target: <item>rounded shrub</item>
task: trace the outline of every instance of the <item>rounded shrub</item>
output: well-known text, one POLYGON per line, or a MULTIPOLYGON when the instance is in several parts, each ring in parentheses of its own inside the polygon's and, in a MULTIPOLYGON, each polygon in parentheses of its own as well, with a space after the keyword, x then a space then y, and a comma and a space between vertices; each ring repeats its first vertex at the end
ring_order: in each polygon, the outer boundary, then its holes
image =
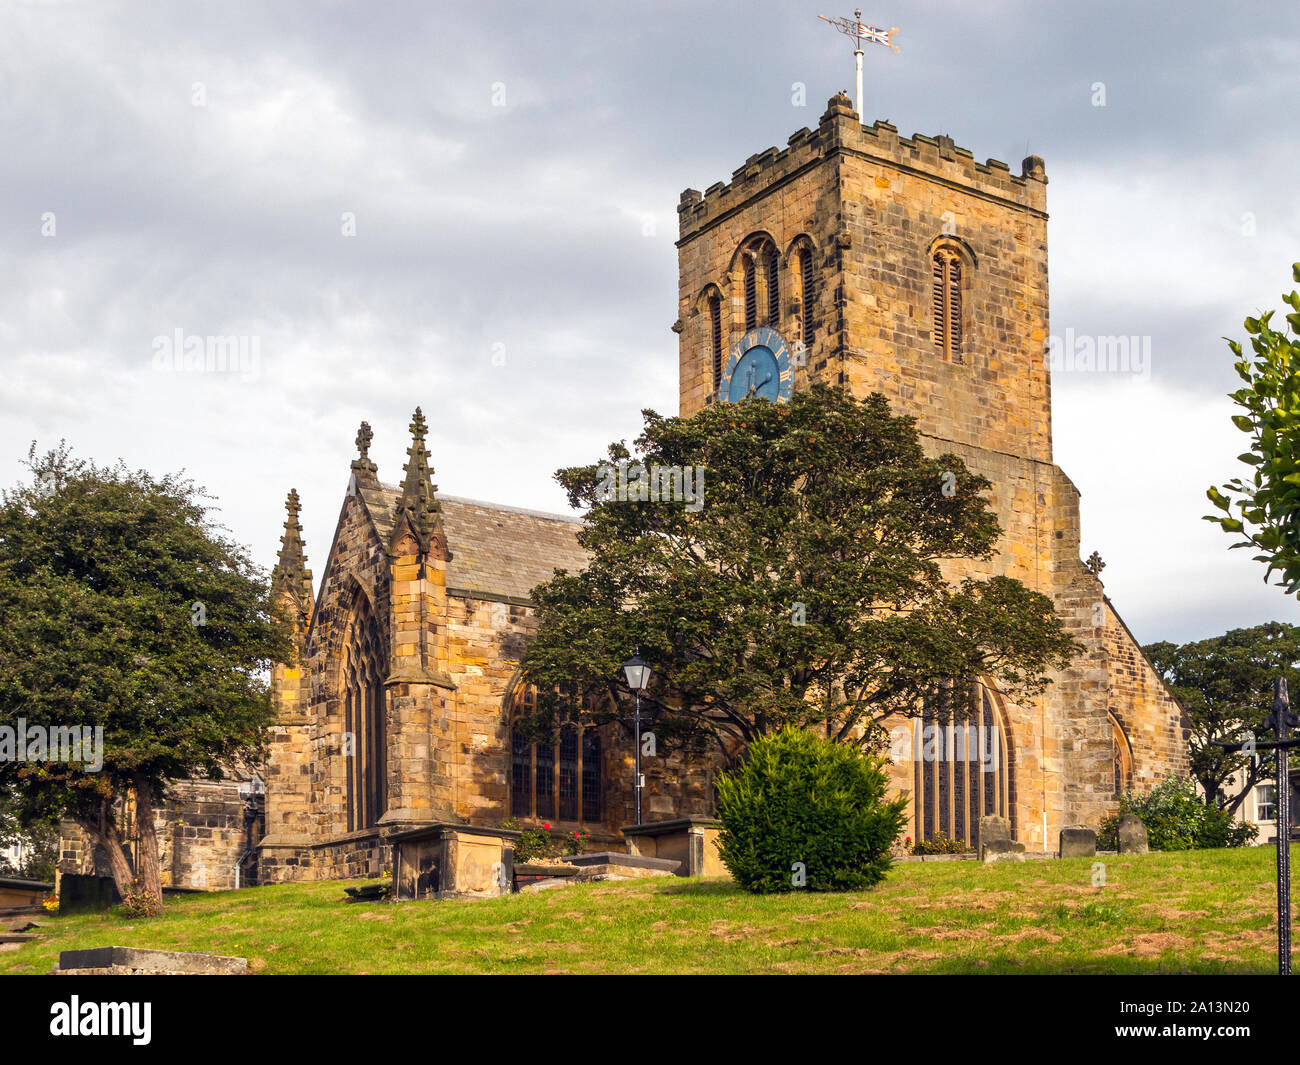
POLYGON ((723 861, 739 885, 754 893, 774 893, 794 890, 841 891, 868 888, 883 879, 891 864, 890 848, 903 828, 906 799, 885 800, 887 781, 882 758, 823 738, 810 731, 789 727, 752 743, 741 767, 718 778, 719 851, 723 861))
POLYGON ((1168 777, 1147 793, 1139 795, 1129 793, 1121 797, 1118 812, 1103 820, 1097 838, 1098 849, 1117 850, 1117 827, 1121 815, 1130 812, 1140 816, 1147 829, 1150 849, 1165 851, 1246 846, 1254 842, 1258 831, 1256 826, 1238 821, 1229 813, 1214 806, 1207 806, 1189 778, 1168 777))

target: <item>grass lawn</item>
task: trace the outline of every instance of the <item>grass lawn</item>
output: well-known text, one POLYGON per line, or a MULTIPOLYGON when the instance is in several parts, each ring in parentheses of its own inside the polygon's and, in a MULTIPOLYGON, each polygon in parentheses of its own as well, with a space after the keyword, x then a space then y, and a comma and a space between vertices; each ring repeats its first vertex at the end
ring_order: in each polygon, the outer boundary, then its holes
POLYGON ((728 881, 678 879, 607 882, 492 900, 345 905, 341 881, 264 887, 170 899, 161 918, 134 921, 112 914, 52 919, 41 939, 0 954, 0 973, 49 973, 61 950, 111 944, 245 956, 257 973, 1238 973, 1275 972, 1274 850, 1263 848, 1105 857, 1106 886, 1092 887, 1091 858, 980 866, 971 862, 903 863, 875 890, 845 894, 747 895, 728 881))

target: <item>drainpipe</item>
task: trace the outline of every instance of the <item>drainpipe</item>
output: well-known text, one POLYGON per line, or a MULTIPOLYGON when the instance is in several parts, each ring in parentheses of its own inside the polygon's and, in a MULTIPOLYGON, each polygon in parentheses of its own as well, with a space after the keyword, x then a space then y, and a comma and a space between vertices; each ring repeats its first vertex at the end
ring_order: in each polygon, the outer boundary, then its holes
POLYGON ((254 848, 248 847, 237 859, 234 869, 234 889, 239 891, 242 865, 243 861, 253 852, 254 848))

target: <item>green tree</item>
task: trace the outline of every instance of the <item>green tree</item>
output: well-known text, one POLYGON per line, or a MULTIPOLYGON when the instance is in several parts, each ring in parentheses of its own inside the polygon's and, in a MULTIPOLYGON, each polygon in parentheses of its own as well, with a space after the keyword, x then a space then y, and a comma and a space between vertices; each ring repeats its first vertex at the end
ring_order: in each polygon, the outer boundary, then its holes
POLYGON ((1251 733, 1259 742, 1276 737, 1262 726, 1271 709, 1273 682, 1277 676, 1286 676, 1289 690, 1298 690, 1300 654, 1300 627, 1276 621, 1249 628, 1232 630, 1220 636, 1181 645, 1165 642, 1150 644, 1143 649, 1187 713, 1190 729, 1190 773, 1204 791, 1204 802, 1235 814, 1245 797, 1259 783, 1276 777, 1276 756, 1273 751, 1234 752, 1215 746, 1216 741, 1238 742, 1251 733), (1238 779, 1236 788, 1227 786, 1235 775, 1238 779))
POLYGON ((663 418, 647 410, 635 460, 624 443, 611 445, 607 462, 557 472, 572 504, 589 510, 581 541, 592 557, 581 574, 562 573, 533 591, 540 626, 524 657, 523 672, 540 692, 532 722, 537 732, 553 728, 562 717, 610 720, 629 704, 620 664, 637 648, 655 672, 642 706, 653 717, 657 742, 720 743, 727 755, 788 725, 815 728, 836 740, 881 745, 883 719, 896 712, 945 719, 969 715, 974 678, 990 677, 1009 693, 1030 695, 1045 687, 1047 671, 1065 666, 1075 649, 1049 599, 1009 578, 946 580, 944 560, 989 559, 1001 530, 983 494, 991 485, 953 454, 925 457, 912 418, 894 416, 880 394, 859 402, 842 390, 818 387, 777 405, 760 399, 709 406, 691 418, 663 418), (655 470, 702 469, 702 499, 636 499, 655 470), (612 470, 624 463, 629 490, 621 491, 612 470))
POLYGON ((1101 850, 1117 850, 1120 817, 1129 813, 1136 814, 1147 828, 1150 849, 1164 851, 1247 846, 1255 841, 1258 833, 1257 826, 1235 820, 1230 812, 1213 805, 1207 805, 1197 793, 1191 778, 1172 776, 1164 779, 1149 792, 1142 794, 1128 793, 1121 796, 1119 810, 1101 822, 1096 843, 1101 850))
POLYGON ((108 855, 119 892, 161 901, 161 879, 153 815, 167 780, 217 776, 225 766, 262 757, 265 727, 271 719, 267 670, 291 652, 285 624, 274 612, 268 584, 241 549, 210 522, 203 490, 172 475, 161 478, 73 458, 65 445, 38 458, 33 444, 26 464, 33 477, 0 497, 0 727, 102 729, 102 767, 87 761, 0 760, 0 784, 17 795, 23 817, 61 813, 71 817, 108 855), (132 872, 112 809, 128 798, 133 804, 140 845, 138 868, 132 872))
MULTIPOLYGON (((1205 516, 1225 531, 1242 537, 1232 548, 1253 548, 1261 552, 1253 558, 1266 563, 1265 582, 1277 571, 1288 595, 1300 591, 1300 293, 1294 290, 1281 298, 1292 310, 1286 316, 1287 330, 1280 332, 1271 328, 1272 311, 1243 320, 1255 356, 1247 358, 1239 341, 1227 340, 1235 359, 1234 368, 1245 385, 1230 396, 1244 412, 1233 416, 1234 425, 1251 437, 1251 449, 1237 457, 1253 469, 1247 481, 1235 477, 1222 488, 1210 487, 1206 494, 1221 514, 1205 516)), ((1300 262, 1293 265, 1293 279, 1300 283, 1300 262)))

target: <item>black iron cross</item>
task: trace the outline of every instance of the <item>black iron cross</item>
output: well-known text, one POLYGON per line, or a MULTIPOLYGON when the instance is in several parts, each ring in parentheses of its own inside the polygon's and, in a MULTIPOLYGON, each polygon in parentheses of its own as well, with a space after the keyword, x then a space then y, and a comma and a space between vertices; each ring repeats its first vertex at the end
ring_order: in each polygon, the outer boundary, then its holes
POLYGON ((1215 745, 1227 750, 1277 750, 1277 799, 1276 803, 1277 849, 1276 867, 1277 873, 1278 955, 1279 975, 1291 975, 1290 876, 1289 847, 1290 827, 1289 748, 1300 745, 1300 739, 1290 739, 1290 730, 1300 725, 1300 716, 1290 710, 1286 679, 1280 676, 1275 682, 1272 712, 1261 727, 1275 732, 1277 741, 1257 744, 1252 739, 1244 743, 1229 743, 1216 741, 1215 745))

